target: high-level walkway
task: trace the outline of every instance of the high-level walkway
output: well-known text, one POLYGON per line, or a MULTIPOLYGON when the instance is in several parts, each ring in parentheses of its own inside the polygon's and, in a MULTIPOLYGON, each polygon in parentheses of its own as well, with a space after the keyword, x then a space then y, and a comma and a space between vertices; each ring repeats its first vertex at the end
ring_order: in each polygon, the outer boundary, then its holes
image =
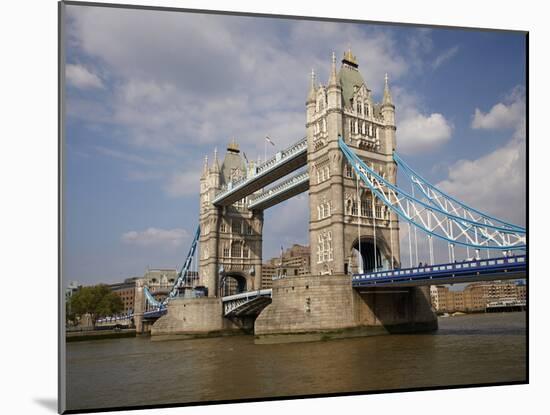
POLYGON ((266 189, 249 200, 248 208, 252 210, 264 210, 275 205, 306 191, 309 190, 309 176, 308 172, 303 172, 293 176, 270 188, 266 189))
POLYGON ((275 156, 256 167, 255 171, 252 175, 228 184, 227 188, 219 192, 212 203, 217 206, 228 206, 250 195, 260 189, 271 184, 307 164, 307 141, 304 137, 303 139, 284 150, 276 153, 275 156))

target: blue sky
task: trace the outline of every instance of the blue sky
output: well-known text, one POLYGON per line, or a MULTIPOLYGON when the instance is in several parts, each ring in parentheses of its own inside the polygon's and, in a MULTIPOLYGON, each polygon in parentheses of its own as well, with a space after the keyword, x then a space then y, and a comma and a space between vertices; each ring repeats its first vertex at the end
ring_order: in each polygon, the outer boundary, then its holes
MULTIPOLYGON (((350 45, 358 59, 361 73, 378 101, 382 94, 384 73, 388 73, 396 108, 398 150, 416 170, 448 192, 489 213, 524 226, 525 220, 525 39, 520 33, 468 31, 368 24, 335 23, 89 7, 67 6, 66 67, 67 117, 66 121, 65 200, 66 232, 64 236, 66 281, 76 280, 82 283, 111 282, 143 274, 147 267, 177 267, 183 262, 198 216, 198 179, 205 154, 211 158, 216 145, 223 156, 227 142, 235 137, 249 159, 263 157, 265 134, 271 136, 279 150, 305 136, 305 104, 311 68, 315 68, 318 82, 327 83, 332 51, 340 57, 350 45)), ((308 243, 307 194, 265 211, 264 259, 276 255, 281 244, 308 243)))

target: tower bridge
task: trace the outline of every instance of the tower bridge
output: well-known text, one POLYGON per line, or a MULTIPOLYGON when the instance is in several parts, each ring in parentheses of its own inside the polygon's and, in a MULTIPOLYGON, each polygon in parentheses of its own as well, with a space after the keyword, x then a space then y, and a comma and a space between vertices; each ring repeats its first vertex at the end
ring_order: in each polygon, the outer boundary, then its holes
POLYGON ((164 335, 230 331, 245 327, 262 337, 348 331, 354 335, 375 330, 427 330, 437 328, 437 320, 430 303, 429 284, 448 283, 494 279, 525 278, 527 274, 527 251, 526 230, 477 210, 445 193, 422 178, 397 153, 395 110, 386 74, 382 102, 375 102, 371 91, 361 75, 356 57, 348 49, 338 69, 334 53, 327 85, 317 85, 313 71, 306 101, 306 136, 259 165, 245 162, 235 141, 229 144, 223 160, 219 160, 216 150, 211 165, 206 158, 200 180, 200 202, 199 225, 186 260, 168 296, 160 302, 146 287, 140 287, 136 296, 136 326, 145 320, 157 320, 152 326, 152 335, 164 335), (272 290, 262 290, 261 283, 264 210, 306 191, 309 197, 309 236, 311 251, 311 275, 282 278, 274 281, 272 290), (429 240, 430 264, 418 265, 417 234, 429 240), (434 241, 447 244, 450 259, 443 264, 435 264, 434 241), (404 225, 408 229, 408 267, 403 267, 399 234, 404 225), (200 298, 194 298, 189 276, 193 264, 197 269, 202 289, 200 298), (469 260, 463 263, 456 259, 456 247, 467 249, 469 260), (239 293, 227 296, 224 289, 230 280, 239 293), (496 254, 496 258, 481 260, 481 252, 496 254), (404 178, 404 183, 397 184, 398 167, 404 178))

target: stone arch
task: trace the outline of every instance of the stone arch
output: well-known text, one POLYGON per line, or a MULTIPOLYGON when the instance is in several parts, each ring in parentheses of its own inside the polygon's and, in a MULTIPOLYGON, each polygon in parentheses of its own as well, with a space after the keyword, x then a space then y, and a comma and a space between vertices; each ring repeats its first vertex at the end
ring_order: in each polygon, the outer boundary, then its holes
MULTIPOLYGON (((390 248, 387 242, 382 237, 377 235, 376 242, 376 255, 374 249, 374 239, 372 235, 362 235, 360 240, 361 242, 359 245, 359 238, 355 238, 351 246, 351 250, 348 257, 352 258, 359 253, 363 263, 363 272, 375 272, 375 254, 376 256, 376 263, 377 267, 376 270, 380 270, 388 268, 388 265, 390 261, 390 248)), ((355 273, 359 272, 359 263, 352 263, 347 266, 351 268, 351 272, 355 273)))
POLYGON ((228 271, 223 274, 220 279, 220 296, 224 296, 236 294, 250 290, 250 282, 248 277, 243 272, 235 271, 228 271))

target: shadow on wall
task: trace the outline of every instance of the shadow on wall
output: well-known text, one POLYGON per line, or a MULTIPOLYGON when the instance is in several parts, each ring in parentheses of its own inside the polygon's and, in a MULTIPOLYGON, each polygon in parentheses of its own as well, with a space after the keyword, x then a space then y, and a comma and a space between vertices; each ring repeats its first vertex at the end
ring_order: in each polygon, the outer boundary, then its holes
POLYGON ((429 287, 378 287, 368 288, 355 289, 356 309, 359 324, 365 326, 383 326, 389 333, 400 333, 414 331, 434 330, 438 328, 436 315, 431 306, 429 287))

